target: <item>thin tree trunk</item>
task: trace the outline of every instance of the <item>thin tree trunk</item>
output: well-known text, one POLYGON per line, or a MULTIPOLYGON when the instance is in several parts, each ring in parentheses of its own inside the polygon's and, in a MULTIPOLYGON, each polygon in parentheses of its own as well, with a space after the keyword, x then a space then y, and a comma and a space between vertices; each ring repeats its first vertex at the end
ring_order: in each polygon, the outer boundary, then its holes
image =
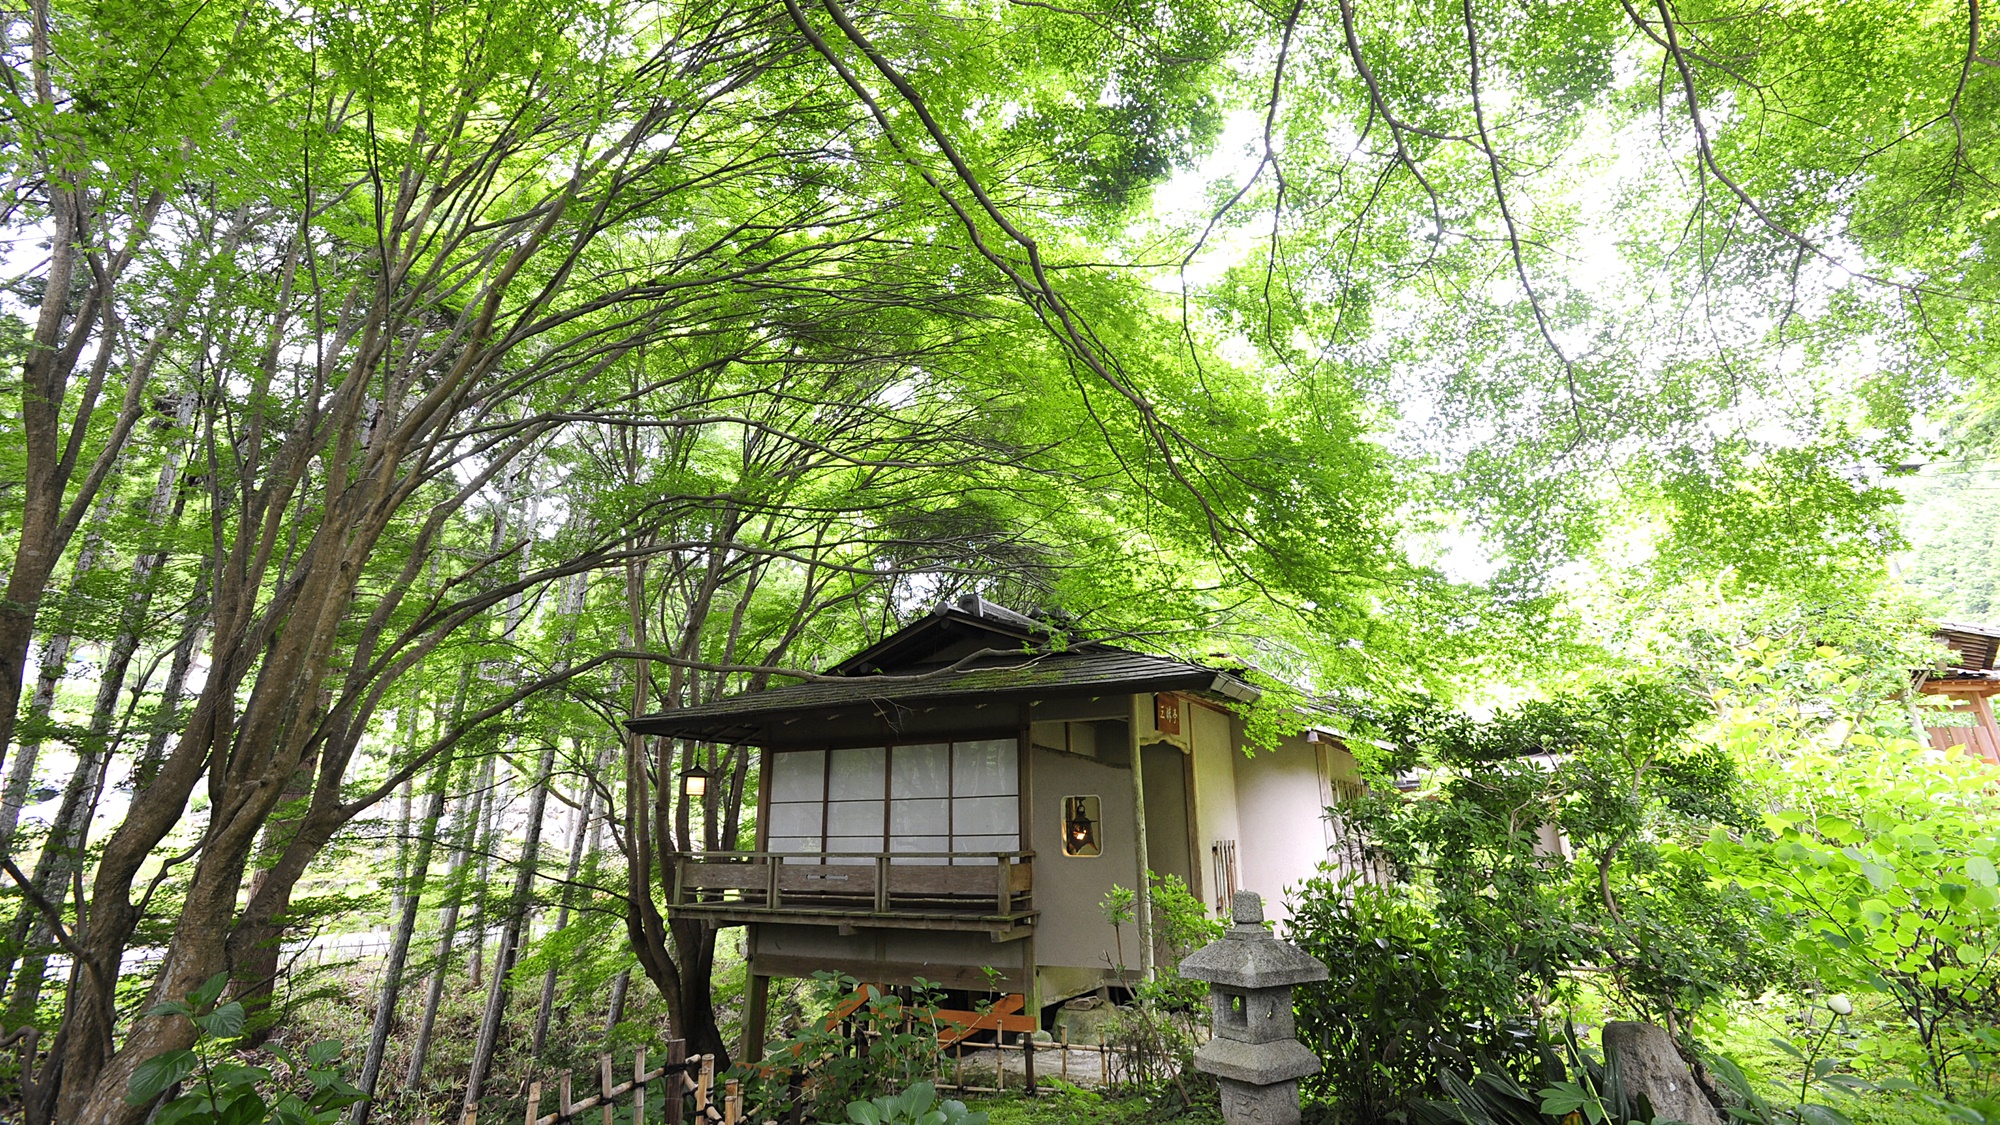
MULTIPOLYGON (((570 852, 553 933, 560 933, 567 927, 587 841, 594 832, 597 793, 595 788, 586 786, 583 801, 577 808, 570 835, 570 852)), ((530 1055, 539 1058, 545 1049, 553 1012, 558 973, 557 966, 552 963, 544 975, 530 1055)), ((600 775, 608 763, 609 752, 599 752, 593 776, 600 775)))
MULTIPOLYGON (((66 673, 74 644, 73 613, 66 613, 54 634, 45 639, 40 656, 37 678, 21 733, 26 736, 17 749, 8 769, 4 790, 0 790, 0 856, 11 857, 20 814, 33 787, 34 773, 52 710, 55 692, 66 673)), ((107 491, 93 510, 90 527, 75 559, 69 584, 70 598, 78 596, 82 580, 96 568, 103 551, 103 536, 113 505, 114 495, 107 491)))
POLYGON ((416 924, 437 828, 445 806, 452 755, 441 755, 435 770, 421 831, 410 858, 409 885, 397 889, 400 903, 384 975, 382 990, 372 1025, 367 1049, 358 1085, 365 1098, 354 1106, 351 1117, 352 1125, 366 1125, 372 1110, 383 1061, 399 998, 403 973, 416 924))
POLYGON ((419 1085, 427 1057, 449 966, 464 889, 464 875, 474 841, 485 792, 490 786, 493 770, 492 758, 488 756, 482 763, 476 790, 469 804, 461 802, 455 834, 456 844, 448 878, 448 893, 440 921, 440 931, 423 1014, 414 1044, 404 1086, 413 1089, 419 1085))
MULTIPOLYGON (((29 882, 36 895, 52 903, 66 897, 64 889, 82 860, 90 819, 100 794, 104 775, 105 754, 84 754, 64 791, 63 801, 29 882)), ((10 931, 8 950, 22 950, 20 970, 4 1018, 5 1026, 16 1026, 29 1021, 37 1005, 44 980, 52 933, 46 920, 30 901, 21 903, 10 931)))
POLYGON ((492 1062, 510 994, 509 975, 524 940, 539 857, 542 821, 555 754, 553 743, 543 748, 532 785, 526 830, 508 913, 501 938, 496 950, 485 1010, 476 1042, 464 1102, 467 1115, 475 1110, 492 1062))
POLYGON ((487 932, 490 923, 487 911, 488 896, 486 892, 491 878, 492 860, 496 844, 497 818, 501 780, 495 776, 493 781, 483 788, 483 801, 478 840, 478 871, 473 902, 472 945, 469 962, 469 986, 475 988, 480 987, 484 978, 484 967, 487 932))
MULTIPOLYGON (((393 920, 401 918, 410 880, 413 848, 410 837, 414 778, 400 787, 395 824, 395 848, 394 869, 389 917, 393 920)), ((415 734, 411 727, 411 743, 414 750, 415 734)))
POLYGON ((178 726, 181 706, 201 635, 211 625, 210 578, 208 558, 204 556, 196 578, 193 594, 183 618, 180 636, 173 649, 168 677, 162 688, 159 702, 150 723, 147 743, 134 766, 131 787, 135 795, 143 792, 151 783, 165 757, 166 745, 178 726))
POLYGON ((620 972, 613 981, 606 1022, 606 1034, 612 1032, 623 1019, 632 971, 628 968, 620 972))

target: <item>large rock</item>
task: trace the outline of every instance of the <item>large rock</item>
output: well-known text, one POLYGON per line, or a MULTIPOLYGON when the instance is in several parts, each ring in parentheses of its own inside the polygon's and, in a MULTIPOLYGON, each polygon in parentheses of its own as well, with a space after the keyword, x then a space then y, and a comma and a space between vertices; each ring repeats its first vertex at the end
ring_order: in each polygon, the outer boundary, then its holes
POLYGON ((1657 1122, 1681 1122, 1687 1125, 1721 1125, 1721 1120, 1677 1050, 1670 1036, 1662 1029, 1644 1022, 1617 1021, 1605 1024, 1601 1039, 1606 1063, 1615 1062, 1626 1098, 1635 1100, 1642 1095, 1649 1099, 1657 1122))

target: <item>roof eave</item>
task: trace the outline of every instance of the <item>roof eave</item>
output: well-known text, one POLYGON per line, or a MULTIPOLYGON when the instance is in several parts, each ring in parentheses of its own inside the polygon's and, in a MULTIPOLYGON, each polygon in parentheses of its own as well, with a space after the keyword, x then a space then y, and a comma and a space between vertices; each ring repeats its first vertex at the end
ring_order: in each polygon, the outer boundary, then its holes
MULTIPOLYGON (((1216 695, 1233 702, 1254 703, 1262 694, 1257 688, 1232 675, 1196 667, 1172 674, 1108 682, 1073 684, 1040 684, 928 694, 906 704, 930 709, 977 699, 1017 701, 1164 691, 1192 691, 1216 695)), ((677 722, 677 712, 667 711, 625 720, 624 726, 635 733, 735 744, 755 742, 770 727, 811 714, 837 715, 846 712, 876 712, 905 703, 895 692, 835 704, 805 704, 741 714, 708 716, 677 722)))

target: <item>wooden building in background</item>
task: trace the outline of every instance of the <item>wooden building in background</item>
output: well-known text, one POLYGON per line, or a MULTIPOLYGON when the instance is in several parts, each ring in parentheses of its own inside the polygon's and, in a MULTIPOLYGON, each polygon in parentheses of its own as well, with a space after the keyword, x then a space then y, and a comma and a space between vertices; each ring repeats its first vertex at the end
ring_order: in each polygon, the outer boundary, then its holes
POLYGON ((1951 702, 1948 724, 1933 714, 1925 729, 1933 746, 1943 750, 1962 745, 1965 751, 2000 767, 2000 726, 1996 726, 1991 698, 2000 691, 2000 627, 1941 621, 1936 630, 1937 637, 1949 647, 1953 655, 1943 666, 1924 673, 1917 688, 1923 695, 1943 697, 1951 702))
POLYGON ((972 596, 952 601, 833 667, 825 678, 635 718, 627 726, 642 735, 757 747, 761 751, 754 851, 679 857, 667 911, 745 930, 749 969, 744 1055, 761 1057, 769 981, 832 969, 869 983, 910 984, 920 978, 979 995, 999 987, 1004 1007, 1043 1027, 1063 1001, 1116 983, 1114 967, 1124 963, 1127 981, 1146 972, 1152 955, 1135 922, 1114 930, 1100 905, 1115 886, 1144 888, 1147 871, 1177 876, 1220 918, 1241 887, 1261 891, 1282 925, 1282 891, 1313 875, 1323 862, 1349 866, 1360 860, 1327 810, 1361 787, 1354 760, 1331 736, 1310 730, 1269 749, 1248 753, 1237 706, 1259 697, 1240 672, 1054 635, 1038 621, 972 596))

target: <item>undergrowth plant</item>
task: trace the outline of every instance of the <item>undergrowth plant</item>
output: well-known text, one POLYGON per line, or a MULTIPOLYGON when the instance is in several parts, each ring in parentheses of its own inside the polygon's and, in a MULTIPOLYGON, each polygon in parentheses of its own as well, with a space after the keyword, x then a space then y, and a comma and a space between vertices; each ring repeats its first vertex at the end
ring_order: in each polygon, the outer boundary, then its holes
POLYGON ((238 1001, 217 1004, 230 976, 218 973, 183 1001, 167 1001, 153 1006, 149 1015, 187 1017, 199 1032, 193 1047, 169 1051, 148 1060, 136 1069, 129 1083, 126 1103, 137 1107, 159 1103, 150 1120, 155 1125, 336 1125, 346 1109, 364 1099, 361 1092, 347 1082, 340 1064, 345 1050, 338 1042, 320 1041, 308 1046, 302 1059, 279 1045, 266 1045, 288 1072, 283 1078, 268 1068, 232 1062, 225 1051, 245 1034, 246 1010, 238 1001))
MULTIPOLYGON (((853 1103, 916 1088, 937 1072, 943 1050, 939 1040, 941 1026, 937 1016, 941 995, 934 982, 920 980, 907 997, 868 986, 867 998, 841 1020, 808 1019, 795 1035, 771 1045, 762 1061, 745 1060, 737 1069, 751 1094, 751 1104, 778 1104, 791 1100, 801 1101, 816 1120, 835 1120, 853 1103)), ((812 977, 817 1010, 831 1012, 865 986, 846 975, 821 970, 812 977)))

